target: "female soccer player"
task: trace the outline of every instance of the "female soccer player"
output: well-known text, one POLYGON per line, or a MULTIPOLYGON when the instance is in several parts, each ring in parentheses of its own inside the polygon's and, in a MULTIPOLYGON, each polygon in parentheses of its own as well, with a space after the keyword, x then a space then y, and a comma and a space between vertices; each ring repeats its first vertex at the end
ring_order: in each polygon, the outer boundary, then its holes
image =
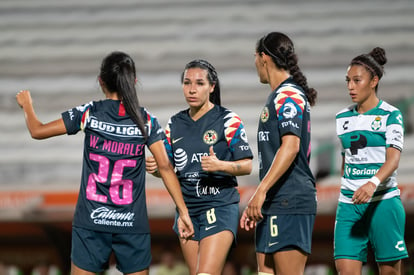
POLYGON ((258 40, 256 47, 255 63, 260 82, 269 85, 272 90, 261 113, 258 129, 259 170, 260 182, 243 213, 240 223, 241 227, 249 230, 256 225, 255 239, 259 275, 270 274, 303 274, 308 255, 311 253, 311 242, 316 210, 316 196, 315 181, 309 166, 310 154, 310 106, 314 105, 316 98, 316 90, 307 86, 307 81, 298 66, 293 44, 290 38, 283 33, 272 32, 258 40))
POLYGON ((93 274, 102 271, 106 268, 112 251, 115 253, 118 269, 125 274, 147 274, 151 259, 149 225, 146 208, 145 189, 145 144, 149 147, 156 160, 160 174, 177 207, 179 215, 178 225, 181 238, 186 238, 193 235, 192 224, 180 190, 179 183, 167 156, 163 143, 165 135, 156 118, 144 108, 140 107, 135 87, 136 81, 135 64, 131 57, 121 52, 111 52, 102 62, 99 77, 99 82, 106 99, 89 103, 63 112, 60 119, 44 124, 39 121, 35 113, 29 91, 22 91, 17 94, 17 102, 23 109, 28 129, 33 139, 42 139, 65 134, 76 134, 81 130, 85 132, 82 176, 78 200, 75 211, 72 232, 72 275, 93 274))
MULTIPOLYGON (((184 257, 192 275, 199 274, 221 275, 227 255, 235 239, 238 226, 240 196, 236 188, 237 184, 236 176, 250 174, 252 167, 252 155, 243 124, 238 115, 220 105, 220 88, 216 70, 211 64, 204 60, 194 60, 187 64, 181 78, 184 95, 189 108, 178 113, 171 117, 166 128, 167 137, 165 144, 169 157, 175 168, 189 213, 194 225, 195 235, 191 240, 180 242, 184 257)), ((148 173, 154 173, 157 167, 150 156, 147 160, 147 169, 148 173)), ((179 234, 179 230, 175 224, 174 229, 179 234)))
POLYGON ((405 213, 401 200, 396 178, 396 170, 398 166, 403 145, 404 126, 401 112, 393 106, 378 98, 377 92, 379 81, 384 73, 383 67, 387 60, 384 49, 377 47, 368 54, 359 55, 352 60, 348 68, 346 78, 347 86, 351 99, 355 104, 339 112, 336 116, 336 131, 342 145, 342 167, 341 190, 336 214, 334 250, 334 254, 337 271, 341 274, 361 274, 362 264, 367 261, 367 248, 369 242, 372 246, 381 274, 401 274, 401 259, 408 257, 407 251, 404 239, 405 213))

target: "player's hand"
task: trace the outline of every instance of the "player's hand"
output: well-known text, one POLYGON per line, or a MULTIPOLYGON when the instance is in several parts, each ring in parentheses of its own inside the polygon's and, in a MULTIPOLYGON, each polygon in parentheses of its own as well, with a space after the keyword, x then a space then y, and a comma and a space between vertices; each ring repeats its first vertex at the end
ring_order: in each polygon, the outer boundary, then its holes
POLYGON ((152 156, 148 156, 146 159, 146 170, 149 174, 153 174, 157 172, 158 172, 158 167, 154 157, 152 156))
POLYGON ((213 146, 210 146, 209 151, 209 155, 207 156, 202 156, 201 161, 201 166, 204 171, 210 172, 219 171, 221 161, 217 158, 213 149, 213 146))
POLYGON ((181 239, 186 240, 191 239, 194 235, 194 230, 193 225, 191 219, 188 214, 181 214, 178 219, 177 222, 178 227, 179 235, 181 239))
POLYGON ((16 96, 16 100, 19 106, 23 108, 26 104, 32 105, 32 99, 29 90, 21 90, 16 96))
POLYGON ((242 214, 241 218, 240 219, 240 227, 245 230, 248 231, 256 226, 256 222, 252 220, 249 219, 246 212, 247 211, 247 207, 246 207, 242 214))
POLYGON ((261 191, 259 190, 261 189, 257 189, 249 201, 247 206, 245 210, 247 217, 250 220, 256 222, 260 221, 263 217, 261 210, 266 197, 266 193, 261 191))
POLYGON ((375 184, 369 181, 363 185, 356 190, 353 195, 352 200, 355 203, 353 204, 358 204, 367 203, 372 197, 376 189, 376 188, 375 184))

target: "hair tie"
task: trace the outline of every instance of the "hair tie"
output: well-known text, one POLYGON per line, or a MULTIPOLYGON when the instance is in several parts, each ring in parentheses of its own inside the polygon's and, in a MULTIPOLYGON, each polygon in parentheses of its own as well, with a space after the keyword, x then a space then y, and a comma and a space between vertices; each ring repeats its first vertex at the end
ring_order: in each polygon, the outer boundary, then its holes
POLYGON ((378 75, 372 67, 371 67, 367 64, 359 60, 356 60, 351 63, 354 64, 355 64, 363 66, 369 70, 374 76, 378 76, 378 75))

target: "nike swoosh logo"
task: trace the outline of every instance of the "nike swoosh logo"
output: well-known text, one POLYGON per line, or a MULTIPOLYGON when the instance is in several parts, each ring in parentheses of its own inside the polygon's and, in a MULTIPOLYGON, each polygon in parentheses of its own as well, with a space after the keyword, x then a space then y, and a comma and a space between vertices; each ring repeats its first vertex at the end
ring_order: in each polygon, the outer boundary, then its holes
POLYGON ((218 225, 215 225, 207 227, 206 226, 205 231, 207 231, 211 229, 216 227, 218 225))
POLYGON ((182 139, 184 138, 182 137, 176 139, 172 139, 172 142, 173 144, 181 140, 182 139))
POLYGON ((269 243, 268 246, 270 247, 279 243, 280 242, 272 242, 274 243, 269 243))

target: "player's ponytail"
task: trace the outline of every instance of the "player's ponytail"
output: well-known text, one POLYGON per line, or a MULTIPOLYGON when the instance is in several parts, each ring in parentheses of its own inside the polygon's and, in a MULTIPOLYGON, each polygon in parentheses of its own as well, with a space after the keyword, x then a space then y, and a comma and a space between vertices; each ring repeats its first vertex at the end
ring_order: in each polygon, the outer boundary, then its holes
POLYGON ((130 56, 123 52, 115 51, 106 56, 103 61, 101 66, 100 75, 101 80, 103 81, 110 92, 117 92, 124 106, 127 113, 139 128, 143 136, 147 139, 147 133, 145 128, 145 124, 140 111, 141 110, 135 86, 136 78, 136 73, 135 64, 133 60, 130 56))
POLYGON ((271 32, 258 40, 256 47, 256 52, 260 54, 260 53, 264 53, 270 56, 277 67, 284 70, 288 71, 289 73, 297 84, 302 87, 308 100, 310 105, 313 106, 315 105, 317 96, 317 91, 313 88, 308 87, 307 80, 298 65, 298 60, 297 56, 295 52, 293 43, 290 38, 286 35, 282 33, 278 32, 271 32))

